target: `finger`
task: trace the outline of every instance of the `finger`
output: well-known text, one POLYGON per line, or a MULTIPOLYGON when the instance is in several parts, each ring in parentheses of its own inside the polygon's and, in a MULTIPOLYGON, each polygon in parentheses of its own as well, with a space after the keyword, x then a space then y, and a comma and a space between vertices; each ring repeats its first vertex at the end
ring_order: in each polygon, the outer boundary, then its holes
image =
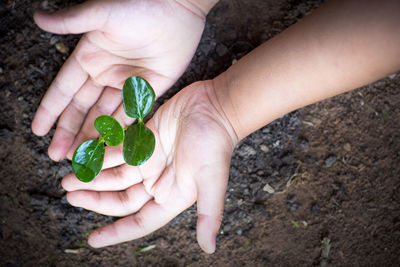
POLYGON ((111 115, 120 104, 121 102, 121 90, 109 87, 106 87, 96 104, 92 107, 87 116, 83 124, 70 149, 67 154, 67 158, 72 159, 73 154, 78 145, 87 140, 97 138, 99 134, 94 126, 94 122, 97 117, 101 115, 111 115))
POLYGON ((119 145, 121 146, 111 147, 113 146, 106 146, 105 155, 103 165, 103 170, 110 168, 116 167, 121 165, 125 163, 123 156, 123 145, 119 145))
MULTIPOLYGON (((198 216, 197 225, 197 239, 199 244, 203 251, 210 254, 215 252, 216 246, 216 236, 219 230, 221 224, 223 213, 225 193, 226 192, 227 182, 230 168, 222 167, 216 165, 201 170, 196 178, 197 182, 197 190, 198 194, 197 205, 198 216)), ((228 163, 220 166, 229 166, 229 161, 228 163)))
POLYGON ((152 200, 146 203, 138 212, 134 214, 119 220, 112 224, 93 231, 89 237, 88 242, 91 246, 97 248, 111 245, 139 238, 149 234, 165 225, 180 213, 194 203, 194 199, 190 200, 182 198, 179 192, 174 191, 171 195, 173 195, 165 204, 161 205, 152 200))
POLYGON ((101 214, 112 216, 125 216, 133 213, 140 209, 142 206, 152 198, 145 190, 143 184, 140 183, 131 187, 124 191, 114 192, 79 191, 67 192, 67 199, 70 204, 77 207, 81 207, 88 210, 94 211, 101 214))
POLYGON ((32 130, 36 135, 43 136, 48 132, 58 117, 64 110, 70 102, 76 92, 80 89, 87 79, 88 75, 81 67, 73 53, 64 64, 44 96, 36 113, 32 125, 32 130))
POLYGON ((61 34, 68 34, 70 33, 75 34, 82 33, 99 29, 104 29, 107 23, 107 20, 111 11, 111 5, 105 1, 87 1, 87 2, 55 12, 50 14, 42 11, 36 11, 34 14, 34 20, 39 27, 46 31, 61 34))
POLYGON ((121 104, 118 108, 113 114, 112 116, 124 127, 131 125, 131 124, 136 120, 132 118, 127 116, 125 112, 123 104, 121 104))
POLYGON ((81 89, 76 93, 71 102, 62 114, 58 122, 57 127, 48 150, 49 157, 53 160, 59 161, 64 159, 82 125, 87 113, 91 106, 93 106, 100 96, 103 89, 103 86, 98 85, 90 79, 88 79, 81 89))
POLYGON ((167 200, 170 194, 172 187, 174 183, 174 170, 173 164, 170 164, 164 171, 161 176, 157 181, 152 187, 151 192, 154 197, 155 202, 159 204, 165 203, 167 200))
POLYGON ((117 191, 124 190, 129 187, 138 183, 142 182, 142 177, 139 168, 125 164, 120 166, 104 170, 100 172, 100 173, 92 182, 88 183, 82 182, 72 173, 64 177, 62 181, 62 186, 65 190, 69 191, 82 190, 105 191, 117 191))

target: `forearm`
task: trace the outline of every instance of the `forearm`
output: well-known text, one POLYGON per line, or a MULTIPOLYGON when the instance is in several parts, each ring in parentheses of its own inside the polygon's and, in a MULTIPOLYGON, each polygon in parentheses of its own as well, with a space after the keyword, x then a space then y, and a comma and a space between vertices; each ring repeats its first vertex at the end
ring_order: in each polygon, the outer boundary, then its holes
POLYGON ((374 81, 400 69, 400 10, 400 2, 395 0, 389 1, 343 1, 330 1, 298 23, 259 47, 243 58, 225 72, 215 78, 213 82, 217 99, 223 111, 240 139, 270 122, 291 111, 307 105, 374 81))

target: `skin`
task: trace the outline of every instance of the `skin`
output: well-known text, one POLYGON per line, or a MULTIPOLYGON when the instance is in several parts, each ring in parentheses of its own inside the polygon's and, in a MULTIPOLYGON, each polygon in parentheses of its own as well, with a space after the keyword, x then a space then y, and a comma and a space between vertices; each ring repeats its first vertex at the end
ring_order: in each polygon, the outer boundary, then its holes
POLYGON ((112 224, 95 230, 89 237, 89 244, 94 247, 102 247, 142 237, 160 228, 181 212, 196 202, 198 211, 197 238, 200 247, 207 253, 214 253, 216 246, 215 239, 222 219, 224 199, 229 173, 229 164, 233 149, 239 140, 261 127, 293 110, 366 84, 399 70, 400 64, 400 1, 329 1, 301 21, 259 47, 243 58, 225 72, 212 80, 195 83, 183 89, 159 109, 147 125, 156 134, 156 150, 149 161, 139 167, 124 165, 120 148, 106 148, 105 169, 92 183, 82 183, 72 174, 65 177, 61 183, 68 192, 67 199, 73 205, 104 214, 125 217, 112 224))
POLYGON ((172 86, 185 70, 193 55, 200 39, 204 26, 206 15, 216 1, 207 0, 197 5, 195 1, 161 0, 119 0, 113 1, 99 0, 88 2, 50 14, 38 11, 34 15, 34 20, 43 30, 58 34, 85 33, 71 55, 61 69, 43 98, 32 123, 32 129, 35 134, 41 136, 46 135, 58 117, 58 125, 48 150, 50 158, 57 161, 72 157, 74 150, 82 141, 99 137, 92 123, 97 116, 106 114, 114 116, 125 126, 132 123, 132 119, 126 116, 121 105, 121 89, 126 78, 135 75, 141 76, 150 82, 155 89, 158 97, 172 86))

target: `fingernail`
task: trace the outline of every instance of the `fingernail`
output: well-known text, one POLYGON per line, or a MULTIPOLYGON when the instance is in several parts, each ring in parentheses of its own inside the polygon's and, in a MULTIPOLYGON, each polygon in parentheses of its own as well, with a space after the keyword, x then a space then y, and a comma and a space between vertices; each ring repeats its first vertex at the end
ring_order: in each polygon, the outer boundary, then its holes
POLYGON ((216 238, 212 236, 210 238, 206 244, 204 244, 203 248, 204 252, 205 252, 209 254, 211 254, 215 252, 216 246, 216 238))
POLYGON ((210 246, 210 251, 209 253, 211 254, 215 252, 216 248, 216 238, 214 235, 211 239, 210 246))

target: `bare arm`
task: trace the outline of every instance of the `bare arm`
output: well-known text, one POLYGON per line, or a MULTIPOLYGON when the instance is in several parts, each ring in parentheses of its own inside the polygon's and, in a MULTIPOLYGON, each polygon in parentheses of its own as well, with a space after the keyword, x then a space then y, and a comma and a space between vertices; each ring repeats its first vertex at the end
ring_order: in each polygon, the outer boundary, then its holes
POLYGON ((296 109, 369 83, 394 72, 400 68, 400 1, 393 0, 385 1, 370 0, 366 1, 352 0, 330 1, 298 23, 253 51, 225 72, 214 79, 215 91, 220 104, 240 139, 261 127, 287 113, 296 109))

